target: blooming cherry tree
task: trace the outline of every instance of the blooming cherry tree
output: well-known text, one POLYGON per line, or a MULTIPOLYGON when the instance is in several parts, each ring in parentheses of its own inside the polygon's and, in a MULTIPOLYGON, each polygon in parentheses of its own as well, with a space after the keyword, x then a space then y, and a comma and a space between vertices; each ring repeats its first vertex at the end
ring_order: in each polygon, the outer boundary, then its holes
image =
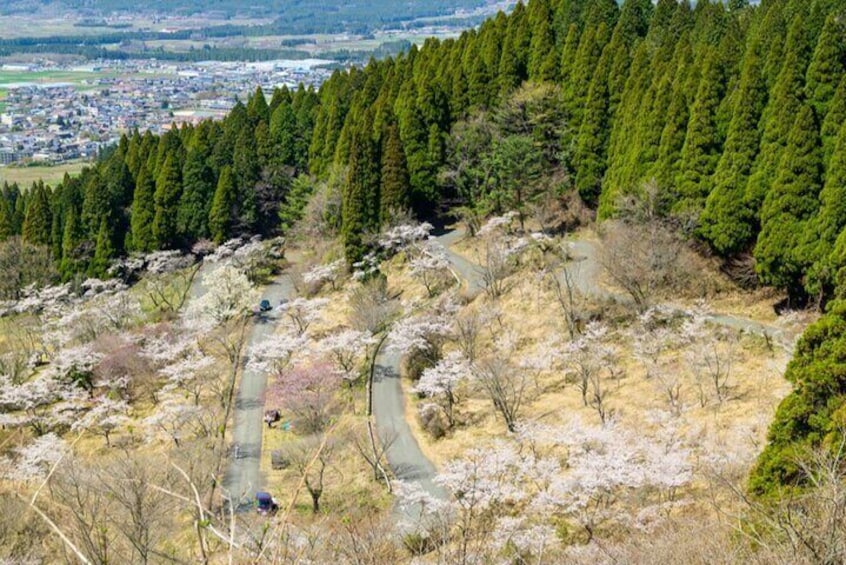
POLYGON ((251 370, 262 371, 274 374, 278 374, 286 368, 295 354, 305 348, 309 341, 306 336, 292 332, 284 332, 274 334, 251 347, 248 353, 249 358, 246 366, 251 370))
POLYGON ((322 298, 307 299, 299 297, 292 300, 287 301, 277 307, 277 311, 289 318, 299 335, 303 335, 312 323, 320 319, 323 307, 329 303, 328 299, 322 298))
POLYGON ((0 468, 6 478, 19 481, 30 481, 44 478, 53 466, 61 460, 69 450, 68 444, 54 433, 48 433, 37 438, 28 444, 14 450, 15 454, 14 459, 0 459, 0 468))
POLYGON ((331 361, 337 374, 351 387, 359 375, 357 369, 360 361, 366 352, 368 347, 376 343, 375 339, 369 332, 349 329, 328 335, 317 343, 317 349, 331 361))
POLYGON ((328 426, 335 403, 335 396, 340 384, 340 379, 329 363, 318 361, 307 365, 295 367, 279 374, 269 387, 267 393, 271 403, 276 403, 295 417, 297 426, 305 433, 315 433, 323 431, 328 426))
POLYGON ((409 271, 411 275, 422 283, 430 297, 434 296, 438 290, 451 275, 450 268, 451 264, 445 252, 441 247, 431 246, 420 247, 420 251, 412 256, 409 261, 409 271))
POLYGON ((332 290, 335 290, 338 282, 345 272, 345 262, 341 259, 325 265, 318 265, 312 268, 303 274, 303 282, 309 285, 319 287, 327 283, 331 285, 332 290))
POLYGON ((458 401, 458 390, 460 386, 471 374, 470 363, 464 358, 460 352, 450 352, 433 367, 424 369, 420 379, 414 389, 416 393, 438 399, 446 415, 450 426, 454 426, 455 422, 454 408, 458 401))

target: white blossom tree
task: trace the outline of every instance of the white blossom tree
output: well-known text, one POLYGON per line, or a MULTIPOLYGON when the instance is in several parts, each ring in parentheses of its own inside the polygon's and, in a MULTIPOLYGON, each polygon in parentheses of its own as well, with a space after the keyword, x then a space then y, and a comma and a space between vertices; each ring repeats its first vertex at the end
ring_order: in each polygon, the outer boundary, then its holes
POLYGON ((320 319, 322 313, 322 309, 329 303, 328 299, 322 298, 316 298, 310 299, 299 297, 292 300, 287 301, 277 307, 277 311, 288 318, 291 322, 299 335, 305 334, 311 324, 320 319))
POLYGON ((294 332, 284 331, 272 335, 251 347, 248 353, 249 358, 246 366, 252 370, 261 371, 273 374, 278 374, 287 368, 295 354, 303 350, 310 341, 306 336, 294 332))
POLYGON ((420 379, 413 390, 418 394, 437 399, 447 418, 448 422, 451 427, 455 425, 455 407, 459 400, 458 390, 461 384, 471 376, 471 365, 460 352, 450 352, 433 367, 424 369, 420 379))
POLYGON ((53 466, 61 460, 70 450, 68 444, 54 433, 49 433, 38 437, 26 445, 15 449, 13 459, 0 459, 0 468, 7 479, 19 481, 30 481, 44 478, 53 466))

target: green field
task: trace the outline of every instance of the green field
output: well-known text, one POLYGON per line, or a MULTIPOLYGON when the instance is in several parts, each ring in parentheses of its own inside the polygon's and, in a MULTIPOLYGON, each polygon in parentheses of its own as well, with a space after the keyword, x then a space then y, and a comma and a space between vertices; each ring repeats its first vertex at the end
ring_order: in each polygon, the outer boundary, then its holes
POLYGON ((43 83, 43 84, 68 82, 66 83, 80 84, 85 80, 100 78, 108 76, 106 73, 98 73, 82 71, 69 71, 65 70, 47 71, 39 71, 35 72, 0 70, 0 86, 21 83, 43 83))
POLYGON ((78 175, 84 166, 89 165, 89 163, 83 162, 73 162, 54 166, 10 167, 0 167, 0 185, 5 182, 11 183, 16 182, 22 187, 26 187, 39 180, 43 180, 47 184, 55 185, 64 178, 65 173, 72 175, 78 175))

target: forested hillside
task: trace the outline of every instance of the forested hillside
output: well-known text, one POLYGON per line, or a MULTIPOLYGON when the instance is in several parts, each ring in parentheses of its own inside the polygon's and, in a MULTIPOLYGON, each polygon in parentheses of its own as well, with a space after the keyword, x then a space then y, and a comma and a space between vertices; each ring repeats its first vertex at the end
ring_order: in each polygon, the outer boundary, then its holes
MULTIPOLYGON (((627 0, 620 8, 614 0, 533 0, 449 41, 432 41, 395 60, 373 61, 365 68, 336 73, 319 91, 277 91, 268 105, 260 92, 223 121, 175 131, 160 137, 134 134, 90 171, 53 189, 5 187, 0 205, 0 238, 20 234, 28 244, 47 246, 65 278, 80 270, 102 275, 109 258, 126 252, 186 247, 205 237, 221 241, 236 233, 275 233, 297 210, 314 182, 327 181, 325 191, 338 190, 341 206, 326 208, 340 228, 350 264, 368 253, 369 237, 407 207, 424 217, 458 205, 471 224, 476 217, 515 209, 522 217, 552 202, 559 206, 581 200, 603 219, 614 217, 621 197, 639 193, 647 184, 658 188, 660 213, 691 238, 729 262, 752 265, 760 281, 786 291, 794 303, 831 301, 846 274, 846 125, 846 23, 841 0, 768 0, 755 7, 744 1, 686 3, 673 0, 627 0)), ((839 398, 845 386, 826 365, 823 392, 815 388, 812 402, 784 408, 808 426, 789 430, 788 445, 813 427, 817 444, 833 431, 828 405, 822 424, 811 417, 832 398, 839 398)), ((815 355, 810 336, 790 374, 802 385, 804 355, 815 355)))

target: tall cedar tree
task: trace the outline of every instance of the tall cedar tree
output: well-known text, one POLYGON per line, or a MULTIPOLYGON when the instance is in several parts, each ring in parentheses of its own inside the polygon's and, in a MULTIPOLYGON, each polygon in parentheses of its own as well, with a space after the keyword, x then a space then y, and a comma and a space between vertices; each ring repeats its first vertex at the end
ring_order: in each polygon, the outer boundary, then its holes
POLYGON ((214 188, 214 174, 207 162, 208 148, 204 144, 189 150, 182 175, 183 186, 178 209, 177 220, 177 229, 183 242, 187 242, 208 237, 207 221, 214 188))
POLYGON ((147 170, 146 163, 142 163, 138 175, 132 204, 130 224, 131 228, 131 246, 132 250, 144 253, 150 252, 156 249, 157 241, 153 233, 153 226, 156 213, 155 197, 156 183, 147 170))
POLYGON ((380 179, 378 146, 372 137, 366 118, 362 125, 358 126, 352 134, 347 181, 344 189, 341 232, 347 261, 351 264, 361 260, 366 252, 366 235, 375 231, 379 226, 379 193, 380 179))
POLYGON ((152 234, 158 249, 173 249, 178 247, 179 240, 178 222, 178 208, 182 189, 180 169, 174 156, 168 156, 161 167, 157 177, 154 198, 154 216, 152 228, 152 234))
POLYGON ((725 145, 713 179, 714 188, 708 196, 705 209, 700 219, 700 234, 716 251, 724 256, 735 254, 747 248, 753 239, 753 214, 744 201, 744 191, 758 150, 760 139, 758 124, 766 96, 766 87, 762 73, 762 60, 756 43, 747 52, 738 89, 733 100, 733 111, 725 145))
POLYGON ((221 243, 229 239, 232 234, 232 228, 235 218, 235 210, 236 188, 232 173, 232 169, 227 165, 221 171, 213 198, 209 214, 208 223, 211 238, 217 243, 221 243))
POLYGON ((724 79, 721 57, 716 48, 711 48, 706 58, 695 101, 691 110, 687 132, 681 155, 681 168, 676 187, 680 199, 676 206, 676 210, 693 214, 697 218, 710 191, 710 178, 718 163, 722 146, 722 142, 717 125, 717 112, 722 99, 724 79))
POLYGON ((796 18, 791 27, 787 42, 787 52, 763 118, 764 122, 763 135, 759 153, 747 186, 745 197, 748 206, 754 211, 758 211, 776 177, 783 152, 787 144, 791 126, 801 107, 801 99, 808 53, 807 33, 801 18, 796 18))
POLYGON ((807 262, 807 250, 801 246, 804 224, 817 210, 822 168, 822 154, 818 132, 818 128, 813 109, 808 105, 803 105, 792 127, 777 173, 776 179, 764 200, 761 213, 761 229, 755 250, 758 274, 765 283, 787 289, 794 296, 801 296, 802 280, 807 262))
POLYGON ((96 241, 94 256, 88 268, 88 276, 102 278, 106 276, 111 260, 115 254, 115 248, 113 244, 113 234, 108 221, 104 216, 101 221, 96 241))
POLYGON ((380 203, 380 222, 384 225, 388 223, 393 215, 398 212, 407 210, 410 204, 409 189, 409 179, 406 160, 401 141, 398 128, 393 122, 386 127, 383 137, 381 172, 380 203))
POLYGON ((36 245, 49 245, 52 221, 48 191, 42 182, 33 184, 29 197, 22 229, 22 234, 24 241, 36 245))
POLYGON ((844 264, 838 264, 839 254, 834 253, 835 243, 846 227, 846 122, 841 127, 836 146, 819 199, 820 203, 818 211, 805 230, 803 249, 808 250, 809 259, 815 261, 808 271, 805 285, 807 292, 822 301, 823 297, 832 295, 837 270, 844 264))
POLYGON ((844 62, 846 62, 846 26, 841 15, 830 14, 825 22, 808 69, 806 83, 806 95, 818 117, 823 117, 827 114, 829 105, 840 81, 844 75, 844 62))

